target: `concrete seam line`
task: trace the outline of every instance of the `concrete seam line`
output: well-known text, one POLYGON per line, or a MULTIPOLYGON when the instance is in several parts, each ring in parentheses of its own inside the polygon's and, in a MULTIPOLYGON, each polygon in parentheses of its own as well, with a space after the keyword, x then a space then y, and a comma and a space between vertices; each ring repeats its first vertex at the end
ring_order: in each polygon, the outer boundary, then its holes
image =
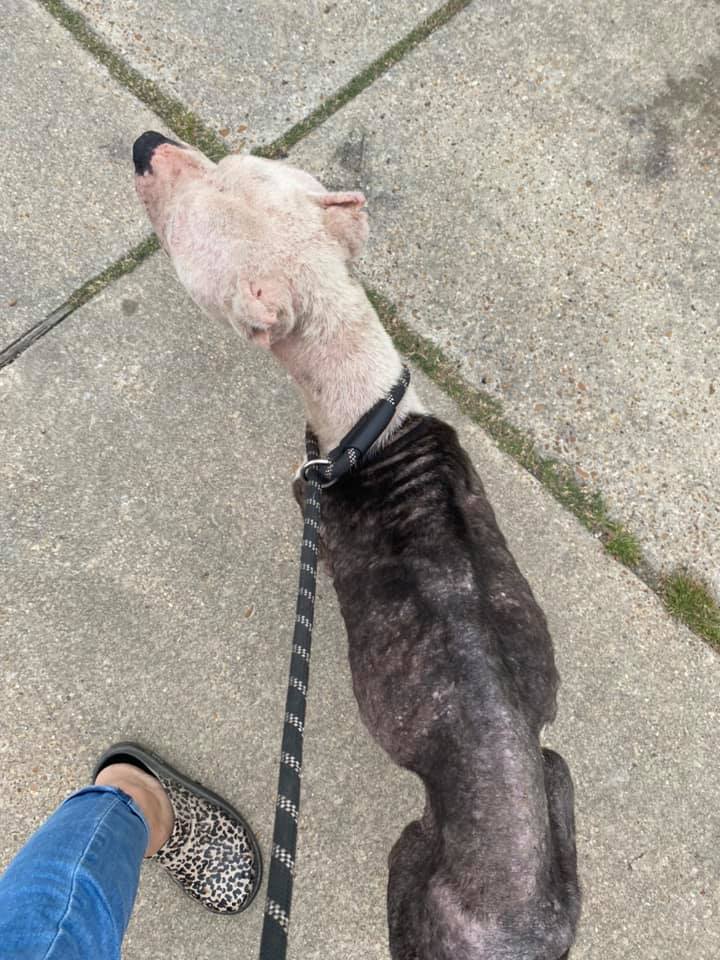
POLYGON ((367 88, 441 27, 470 5, 473 0, 451 0, 441 6, 354 77, 338 91, 326 99, 323 103, 271 144, 253 149, 252 153, 269 158, 280 158, 285 156, 290 149, 367 88))
POLYGON ((154 234, 149 236, 132 248, 123 256, 77 288, 63 304, 28 329, 0 352, 0 369, 11 363, 34 343, 59 324, 76 310, 93 298, 115 280, 131 272, 142 262, 160 249, 159 242, 154 234))

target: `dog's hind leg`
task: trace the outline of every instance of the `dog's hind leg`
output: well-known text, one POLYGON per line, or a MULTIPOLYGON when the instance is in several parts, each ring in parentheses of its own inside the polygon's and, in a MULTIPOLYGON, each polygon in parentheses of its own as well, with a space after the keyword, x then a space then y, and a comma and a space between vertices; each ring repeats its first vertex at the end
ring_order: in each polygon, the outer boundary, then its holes
MULTIPOLYGON (((574 931, 579 918, 581 900, 577 874, 577 863, 574 812, 574 789, 568 766, 564 759, 555 751, 546 748, 542 749, 544 765, 544 775, 550 825, 554 848, 552 871, 557 895, 565 911, 565 920, 574 931)), ((569 954, 569 950, 558 959, 565 960, 569 954)))
POLYGON ((394 845, 389 857, 389 872, 387 894, 389 941, 391 957, 395 960, 415 960, 422 955, 418 950, 422 937, 420 916, 425 900, 425 891, 432 869, 432 864, 436 842, 426 814, 423 819, 412 822, 404 830, 394 845))

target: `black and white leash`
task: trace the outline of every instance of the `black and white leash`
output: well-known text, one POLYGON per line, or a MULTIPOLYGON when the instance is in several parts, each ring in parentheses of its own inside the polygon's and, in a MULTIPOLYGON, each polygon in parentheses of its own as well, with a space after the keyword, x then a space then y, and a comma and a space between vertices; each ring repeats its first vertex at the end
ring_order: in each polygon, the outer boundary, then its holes
POLYGON ((269 866, 266 903, 260 948, 260 960, 283 960, 286 956, 295 864, 302 769, 302 754, 315 597, 321 489, 331 485, 361 464, 372 446, 389 424, 410 382, 410 372, 404 365, 401 376, 385 397, 374 405, 326 458, 320 458, 317 440, 308 427, 306 434, 306 462, 301 470, 306 484, 298 593, 283 733, 271 861, 269 866))
MULTIPOLYGON (((315 595, 321 484, 318 470, 307 470, 305 477, 307 482, 304 505, 304 524, 301 550, 298 595, 283 732, 271 861, 268 873, 268 886, 259 960, 278 960, 285 957, 294 877, 302 766, 302 752, 315 595)), ((315 437, 309 431, 306 435, 307 460, 317 460, 320 454, 315 437)))

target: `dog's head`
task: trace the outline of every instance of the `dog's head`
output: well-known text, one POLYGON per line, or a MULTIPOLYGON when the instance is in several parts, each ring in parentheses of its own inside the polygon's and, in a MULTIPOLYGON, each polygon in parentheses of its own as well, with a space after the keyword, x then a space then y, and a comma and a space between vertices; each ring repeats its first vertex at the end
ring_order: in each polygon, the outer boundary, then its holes
POLYGON ((331 193, 312 176, 282 162, 232 154, 215 165, 195 149, 150 131, 140 136, 133 146, 136 189, 162 245, 171 258, 179 278, 197 304, 210 316, 229 321, 237 330, 258 343, 268 347, 298 327, 314 306, 312 301, 324 292, 331 298, 333 287, 347 279, 347 262, 361 253, 369 231, 362 193, 331 193))

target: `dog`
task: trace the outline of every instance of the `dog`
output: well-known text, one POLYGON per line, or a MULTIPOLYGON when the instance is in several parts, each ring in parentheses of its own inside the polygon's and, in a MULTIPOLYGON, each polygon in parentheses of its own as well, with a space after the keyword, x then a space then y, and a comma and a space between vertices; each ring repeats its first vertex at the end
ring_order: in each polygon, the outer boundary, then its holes
MULTIPOLYGON (((573 784, 563 757, 540 746, 540 730, 554 719, 559 679, 545 618, 508 549, 479 478, 451 427, 426 412, 411 385, 366 464, 323 493, 320 540, 347 628, 354 691, 364 723, 394 761, 423 779, 427 800, 422 818, 408 825, 390 852, 388 888, 389 943, 393 960, 562 960, 574 942, 581 901, 576 868, 573 784)), ((349 264, 362 252, 369 230, 364 197, 358 192, 328 192, 315 177, 282 162, 232 155, 216 165, 192 148, 148 131, 133 146, 137 192, 182 284, 202 310, 273 353, 295 379, 324 456, 399 378, 402 362, 349 264)))

